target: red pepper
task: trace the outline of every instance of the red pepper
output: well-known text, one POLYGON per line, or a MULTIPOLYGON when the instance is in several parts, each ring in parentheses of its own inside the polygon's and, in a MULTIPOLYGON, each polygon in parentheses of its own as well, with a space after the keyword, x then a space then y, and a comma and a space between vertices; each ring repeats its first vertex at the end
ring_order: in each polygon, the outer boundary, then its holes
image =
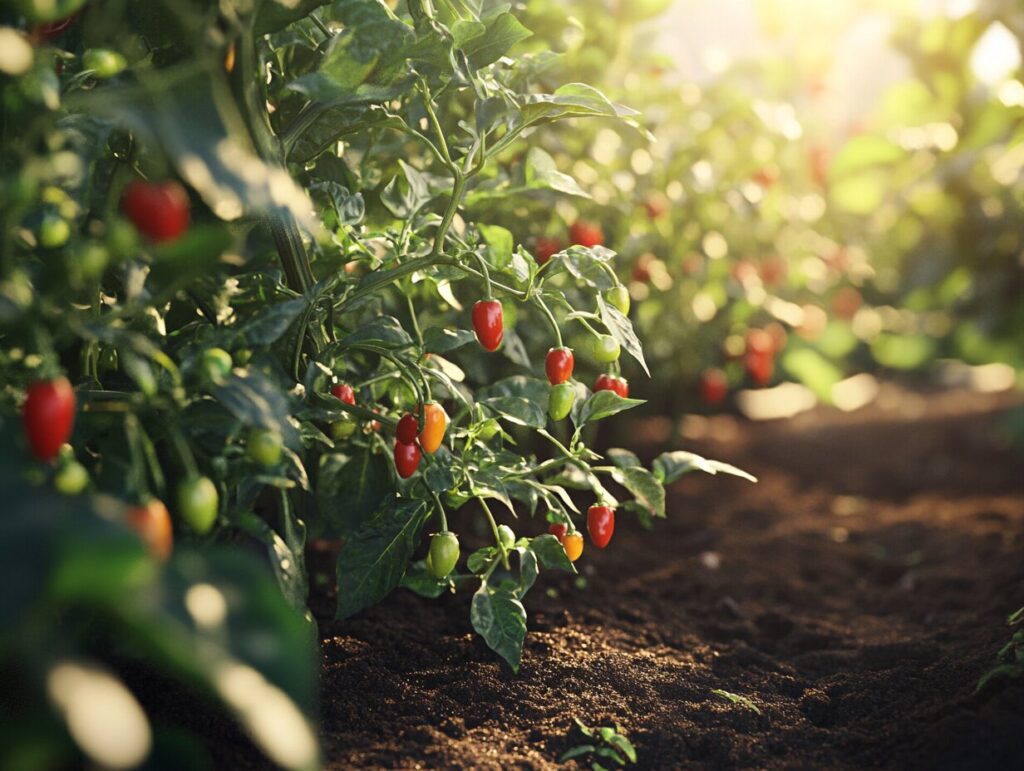
POLYGON ((539 265, 543 265, 547 263, 553 255, 562 250, 562 244, 558 239, 550 237, 543 236, 537 239, 534 255, 539 265))
POLYGON ((394 458, 397 471, 400 477, 404 479, 411 477, 417 470, 421 460, 421 452, 419 447, 416 443, 406 444, 397 441, 394 448, 394 458))
POLYGON ((22 418, 27 440, 33 454, 41 460, 49 460, 56 457, 61 447, 70 437, 74 424, 76 405, 76 396, 67 378, 61 377, 50 381, 37 381, 29 387, 26 400, 22 409, 22 418))
POLYGON ((396 437, 397 441, 403 444, 412 444, 416 441, 419 431, 418 423, 416 417, 410 413, 406 413, 399 421, 396 432, 396 437))
POLYGON ((122 193, 121 204, 122 212, 130 219, 137 229, 153 242, 165 242, 175 240, 187 230, 190 220, 190 204, 188 195, 184 187, 176 181, 170 181, 160 184, 137 180, 128 184, 122 193))
POLYGON ((708 405, 717 405, 724 401, 728 392, 728 381, 726 375, 722 370, 715 368, 709 368, 702 373, 699 383, 699 391, 701 399, 708 405))
POLYGON ((355 405, 355 396, 353 387, 347 384, 339 384, 332 385, 331 390, 331 394, 343 402, 350 405, 355 405))
POLYGON ((602 374, 596 379, 593 390, 595 393, 603 390, 610 390, 614 392, 622 398, 628 398, 629 394, 629 388, 627 379, 607 374, 602 374))
POLYGON ((572 243, 586 247, 592 247, 604 244, 604 238, 603 233, 599 225, 581 220, 571 224, 569 232, 572 243))
POLYGON ((483 348, 488 351, 494 351, 500 346, 503 336, 503 313, 500 301, 492 299, 477 301, 474 305, 472 311, 472 322, 477 339, 483 348))
POLYGON ((565 347, 549 349, 545 362, 545 368, 548 379, 552 386, 567 382, 572 375, 574 366, 574 357, 571 349, 565 347))
POLYGON ((554 535, 561 544, 562 542, 568 532, 568 526, 563 523, 551 523, 548 528, 548 533, 554 535))
POLYGON ((592 541, 596 547, 602 549, 606 547, 610 541, 614 532, 615 520, 614 511, 611 507, 603 505, 595 505, 588 508, 587 519, 587 529, 592 541))

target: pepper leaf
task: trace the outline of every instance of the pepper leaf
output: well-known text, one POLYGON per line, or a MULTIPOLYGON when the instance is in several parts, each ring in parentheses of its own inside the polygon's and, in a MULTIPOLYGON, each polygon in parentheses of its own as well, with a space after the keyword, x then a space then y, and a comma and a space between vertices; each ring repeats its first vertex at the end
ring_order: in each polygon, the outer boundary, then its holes
POLYGON ((413 553, 429 510, 425 502, 399 498, 395 496, 385 501, 375 516, 355 531, 338 554, 336 567, 338 591, 337 619, 346 618, 383 599, 400 583, 413 553))

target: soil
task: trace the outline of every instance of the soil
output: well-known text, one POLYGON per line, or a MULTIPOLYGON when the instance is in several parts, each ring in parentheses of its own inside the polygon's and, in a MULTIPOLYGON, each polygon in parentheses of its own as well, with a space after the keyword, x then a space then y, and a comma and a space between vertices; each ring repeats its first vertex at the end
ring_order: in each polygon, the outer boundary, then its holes
MULTIPOLYGON (((1005 617, 1024 604, 1024 455, 1009 439, 1009 410, 1021 420, 1021 395, 988 396, 953 390, 921 395, 887 384, 874 404, 849 415, 822 407, 786 421, 753 424, 728 416, 686 418, 680 426, 658 417, 628 423, 631 447, 647 460, 667 446, 682 447, 738 465, 760 477, 758 485, 729 476, 688 475, 669 489, 667 518, 649 532, 623 512, 605 552, 588 545, 580 564, 582 580, 557 571, 545 571, 526 600, 529 628, 521 671, 517 676, 471 632, 468 591, 430 601, 400 589, 380 605, 342 623, 330 619, 331 597, 314 596, 322 631, 321 728, 327 768, 555 769, 563 752, 583 742, 572 717, 594 726, 619 725, 636 747, 639 768, 784 769, 1024 769, 1024 680, 998 680, 976 693, 977 680, 996 665, 996 653, 1012 634, 1005 617), (714 690, 745 697, 746 704, 724 700, 714 690)), ((210 712, 189 707, 185 724, 205 732, 219 768, 267 767, 239 731, 210 712)), ((540 519, 510 523, 520 534, 541 530, 540 519)), ((313 553, 313 563, 330 570, 330 555, 313 553)), ((463 534, 473 518, 455 525, 463 534)))
MULTIPOLYGON (((670 489, 667 519, 646 533, 633 518, 620 515, 614 540, 604 553, 589 547, 582 561, 585 589, 557 571, 545 572, 525 602, 530 618, 522 669, 516 676, 471 632, 468 592, 428 601, 403 590, 353 620, 324 622, 321 725, 329 768, 553 768, 562 752, 582 742, 571 721, 621 726, 636 747, 640 768, 1024 768, 1024 682, 996 682, 978 695, 974 688, 1010 635, 1005 616, 1024 603, 1024 464, 1004 436, 1006 410, 1017 399, 951 391, 925 397, 888 387, 876 404, 850 415, 822 408, 785 422, 750 424, 727 417, 686 422, 689 449, 737 464, 761 477, 756 486, 735 478, 688 475, 670 489), (743 696, 760 712, 711 694, 715 688, 743 696)), ((648 458, 660 450, 666 422, 652 419, 641 426, 633 448, 648 458)), ((524 533, 539 521, 512 523, 524 533)))

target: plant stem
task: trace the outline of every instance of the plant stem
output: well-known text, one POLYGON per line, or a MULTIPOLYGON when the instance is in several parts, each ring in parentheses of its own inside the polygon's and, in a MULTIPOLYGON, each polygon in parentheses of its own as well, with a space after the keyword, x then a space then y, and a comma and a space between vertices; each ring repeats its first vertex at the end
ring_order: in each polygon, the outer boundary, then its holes
POLYGON ((498 526, 485 500, 482 496, 477 496, 486 514, 491 526, 495 541, 501 553, 502 563, 506 570, 510 569, 507 550, 501 540, 498 530, 498 526))
POLYGON ((450 200, 436 234, 430 256, 436 256, 441 254, 448 231, 460 204, 464 190, 465 179, 457 167, 454 171, 454 182, 450 200))
POLYGON ((546 315, 555 334, 558 348, 562 348, 564 346, 560 329, 556 319, 540 294, 536 294, 533 298, 545 314, 546 315))

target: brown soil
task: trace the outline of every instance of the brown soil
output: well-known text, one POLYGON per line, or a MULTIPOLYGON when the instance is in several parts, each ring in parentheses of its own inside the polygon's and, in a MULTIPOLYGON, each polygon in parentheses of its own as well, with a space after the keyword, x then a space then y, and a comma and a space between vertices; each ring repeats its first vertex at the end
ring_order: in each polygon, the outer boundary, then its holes
MULTIPOLYGON (((669 518, 647 533, 630 517, 621 514, 613 542, 604 553, 588 547, 582 561, 585 589, 564 574, 545 572, 526 601, 530 625, 521 673, 516 677, 470 630, 467 592, 430 602, 403 590, 353 620, 324 623, 321 725, 329 768, 548 768, 580 738, 571 732, 573 715, 592 725, 620 724, 637 748, 641 768, 1024 768, 1024 688, 1021 683, 998 684, 975 696, 975 685, 1009 635, 1004 617, 1024 603, 1024 505, 1021 456, 1011 453, 1000 429, 1013 398, 947 393, 886 400, 849 416, 822 408, 787 422, 750 425, 724 418, 687 424, 687 433, 727 438, 687 442, 690 448, 747 468, 762 479, 756 486, 728 477, 685 477, 669 491, 669 518), (747 696, 761 713, 711 695, 713 688, 747 696)), ((541 528, 536 520, 513 523, 522 533, 541 528)), ((634 448, 649 458, 659 449, 648 442, 634 448)), ((665 423, 651 420, 644 435, 656 436, 665 423)))

